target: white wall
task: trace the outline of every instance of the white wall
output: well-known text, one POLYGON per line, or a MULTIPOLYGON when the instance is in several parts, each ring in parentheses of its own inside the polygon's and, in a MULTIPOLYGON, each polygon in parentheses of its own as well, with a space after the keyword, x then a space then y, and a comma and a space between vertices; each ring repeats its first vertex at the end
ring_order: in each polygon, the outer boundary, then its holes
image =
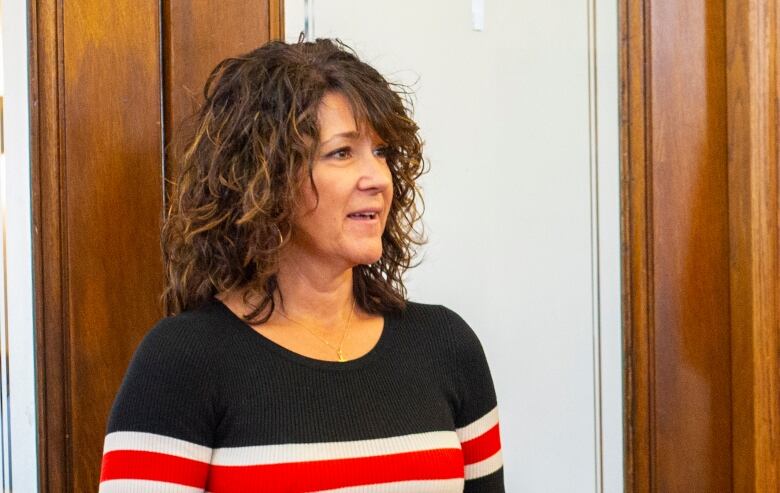
POLYGON ((2 253, 0 259, 0 368, 2 395, 0 399, 0 423, 2 427, 2 481, 4 491, 37 492, 37 451, 35 393, 36 388, 34 350, 31 206, 29 101, 27 1, 3 1, 0 16, 2 48, 4 107, 3 124, 5 153, 0 159, 0 198, 2 234, 2 253))
MULTIPOLYGON (((421 126, 432 171, 421 180, 427 205, 424 220, 430 240, 421 265, 407 274, 411 300, 445 304, 460 313, 478 333, 488 357, 498 393, 507 492, 622 492, 622 414, 619 267, 617 12, 615 0, 485 1, 484 31, 472 30, 472 2, 465 0, 400 0, 388 1, 310 0, 315 37, 339 37, 391 79, 411 84, 417 93, 416 119, 421 126)), ((285 1, 287 41, 295 41, 304 24, 304 0, 285 1)))

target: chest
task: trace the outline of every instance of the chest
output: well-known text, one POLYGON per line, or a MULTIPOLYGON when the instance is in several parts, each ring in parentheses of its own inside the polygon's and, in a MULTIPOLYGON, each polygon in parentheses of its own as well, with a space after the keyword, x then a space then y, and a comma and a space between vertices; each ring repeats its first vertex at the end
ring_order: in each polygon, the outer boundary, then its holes
POLYGON ((227 398, 211 463, 209 491, 254 491, 250 485, 264 484, 262 491, 321 491, 353 487, 342 491, 370 491, 367 485, 377 485, 377 491, 463 492, 464 462, 461 446, 455 431, 453 414, 446 389, 436 375, 395 356, 392 352, 363 371, 338 372, 317 371, 294 365, 258 365, 266 375, 250 371, 236 377, 234 385, 223 394, 227 398))
POLYGON ((381 315, 352 323, 345 330, 326 333, 313 328, 306 328, 294 325, 276 326, 269 324, 253 327, 258 334, 285 349, 294 353, 310 358, 325 361, 338 361, 338 349, 347 360, 357 359, 367 354, 375 347, 381 336, 384 329, 384 321, 381 315))

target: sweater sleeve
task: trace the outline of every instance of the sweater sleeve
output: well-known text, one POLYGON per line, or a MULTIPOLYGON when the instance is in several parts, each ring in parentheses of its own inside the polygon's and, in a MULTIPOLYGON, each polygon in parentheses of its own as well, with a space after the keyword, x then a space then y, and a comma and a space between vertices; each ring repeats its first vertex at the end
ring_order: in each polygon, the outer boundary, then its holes
POLYGON ((213 402, 213 384, 209 377, 210 373, 209 354, 198 329, 174 319, 164 319, 149 332, 136 350, 114 402, 110 415, 104 444, 99 493, 162 492, 196 492, 205 490, 212 450, 212 444, 215 421, 213 402))
POLYGON ((455 312, 445 307, 452 334, 455 355, 457 396, 455 423, 456 430, 463 451, 464 463, 465 493, 504 493, 503 465, 499 426, 497 399, 489 367, 482 345, 472 328, 455 312))

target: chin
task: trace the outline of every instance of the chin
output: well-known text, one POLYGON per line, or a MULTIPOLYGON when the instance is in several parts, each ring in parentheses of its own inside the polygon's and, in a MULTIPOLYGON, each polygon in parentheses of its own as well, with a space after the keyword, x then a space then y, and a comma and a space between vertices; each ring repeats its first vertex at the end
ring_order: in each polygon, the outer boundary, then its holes
POLYGON ((353 260, 355 264, 360 265, 369 265, 374 263, 381 259, 382 255, 382 251, 380 248, 378 252, 364 252, 360 255, 356 256, 353 260))
POLYGON ((375 241, 366 241, 350 245, 345 253, 347 253, 346 258, 354 265, 367 265, 372 264, 380 260, 383 254, 383 249, 381 240, 375 241))
POLYGON ((381 259, 381 255, 375 257, 367 258, 363 260, 357 262, 358 265, 369 265, 373 264, 381 259))

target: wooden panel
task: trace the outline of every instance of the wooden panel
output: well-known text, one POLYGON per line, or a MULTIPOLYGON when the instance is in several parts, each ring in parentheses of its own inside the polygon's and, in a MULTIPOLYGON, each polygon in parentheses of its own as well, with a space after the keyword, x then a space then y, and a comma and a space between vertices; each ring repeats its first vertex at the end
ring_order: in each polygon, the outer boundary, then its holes
POLYGON ((778 43, 777 26, 780 3, 776 0, 747 0, 739 2, 727 2, 728 66, 730 219, 732 268, 731 280, 734 460, 734 492, 767 493, 780 491, 780 332, 780 274, 778 262, 780 255, 780 233, 778 229, 778 137, 778 97, 780 93, 777 57, 778 43))
POLYGON ((649 211, 649 183, 651 168, 647 156, 647 123, 649 108, 645 77, 646 17, 646 5, 644 0, 626 0, 619 3, 621 39, 620 49, 621 115, 620 136, 621 146, 621 234, 623 246, 622 265, 622 310, 624 369, 624 411, 626 418, 624 424, 624 465, 626 492, 651 492, 651 420, 650 337, 654 314, 650 309, 653 281, 651 260, 653 248, 649 211))
POLYGON ((728 196, 725 56, 725 3, 702 1, 653 1, 650 11, 650 67, 652 192, 654 316, 652 349, 654 386, 653 412, 656 491, 731 491, 731 437, 728 196))
POLYGON ((778 102, 780 94, 777 57, 780 0, 718 2, 670 0, 623 0, 621 7, 622 42, 621 65, 623 84, 621 129, 624 213, 623 217, 626 377, 626 490, 634 492, 699 491, 780 492, 780 230, 778 223, 780 164, 778 102))
MULTIPOLYGON (((270 39, 271 31, 281 37, 281 1, 257 0, 164 0, 164 53, 166 142, 178 135, 182 121, 193 113, 202 99, 202 90, 207 77, 216 64, 227 57, 239 55, 252 50, 270 39), (269 13, 269 4, 274 7, 269 13)), ((166 164, 166 177, 174 179, 178 171, 175 162, 169 160, 166 164)))
POLYGON ((109 8, 100 0, 64 1, 63 6, 63 117, 66 123, 64 135, 63 178, 64 262, 68 269, 65 291, 68 331, 67 351, 70 377, 69 383, 71 434, 70 454, 73 466, 73 491, 93 491, 98 481, 101 452, 109 408, 132 353, 144 333, 162 314, 158 299, 162 286, 159 234, 162 203, 159 31, 159 4, 153 0, 115 0, 109 8))
POLYGON ((163 214, 163 104, 169 111, 167 122, 172 126, 172 113, 184 114, 185 87, 201 87, 210 68, 224 56, 244 52, 268 40, 269 32, 282 36, 282 2, 162 2, 146 0, 112 2, 111 8, 96 0, 36 0, 29 3, 31 24, 31 80, 33 232, 35 280, 40 482, 42 492, 96 491, 103 441, 109 409, 133 351, 144 334, 162 315, 159 299, 163 280, 158 231, 163 214), (162 20, 163 30, 179 44, 164 43, 159 34, 162 20), (170 77, 162 92, 161 66, 170 77))
POLYGON ((731 394, 728 193, 724 4, 697 0, 623 0, 621 4, 622 48, 622 134, 624 277, 624 347, 626 354, 626 490, 634 492, 731 491, 731 394))
POLYGON ((60 141, 64 126, 59 114, 61 65, 60 36, 58 29, 59 3, 33 0, 30 4, 31 52, 31 168, 33 224, 33 261, 35 276, 36 360, 38 386, 36 391, 38 422, 39 487, 42 492, 68 491, 71 476, 67 450, 67 429, 65 405, 66 393, 66 367, 64 337, 63 279, 60 214, 60 141))

